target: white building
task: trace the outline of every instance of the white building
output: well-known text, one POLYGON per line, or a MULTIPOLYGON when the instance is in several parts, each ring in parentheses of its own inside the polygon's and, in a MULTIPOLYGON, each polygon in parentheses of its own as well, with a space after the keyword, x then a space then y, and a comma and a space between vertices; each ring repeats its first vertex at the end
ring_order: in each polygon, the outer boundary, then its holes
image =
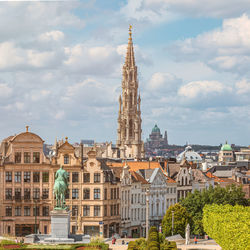
POLYGON ((145 179, 150 183, 149 192, 148 197, 149 195, 149 225, 159 227, 168 207, 176 203, 177 201, 177 183, 166 176, 160 168, 153 169, 141 169, 137 172, 145 179))
POLYGON ((124 166, 121 175, 121 231, 123 236, 134 237, 145 237, 146 233, 146 192, 149 187, 149 183, 140 175, 134 171, 130 171, 128 166, 124 166))

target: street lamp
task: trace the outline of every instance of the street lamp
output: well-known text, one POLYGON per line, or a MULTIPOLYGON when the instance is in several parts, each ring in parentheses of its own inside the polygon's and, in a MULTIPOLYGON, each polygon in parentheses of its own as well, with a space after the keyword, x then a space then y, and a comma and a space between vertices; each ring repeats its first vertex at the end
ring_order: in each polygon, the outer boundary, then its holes
POLYGON ((174 233, 174 211, 172 209, 172 237, 174 233))
POLYGON ((149 226, 149 189, 147 189, 146 194, 146 238, 148 238, 149 226))

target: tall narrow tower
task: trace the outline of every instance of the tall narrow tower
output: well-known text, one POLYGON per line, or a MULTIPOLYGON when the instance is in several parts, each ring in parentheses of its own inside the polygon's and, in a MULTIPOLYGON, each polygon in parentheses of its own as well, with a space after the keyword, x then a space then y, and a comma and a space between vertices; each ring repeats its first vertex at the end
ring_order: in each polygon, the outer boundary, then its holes
POLYGON ((118 128, 117 133, 118 136, 117 141, 117 146, 120 150, 120 154, 121 158, 133 158, 140 159, 144 157, 144 145, 141 139, 141 113, 140 106, 141 100, 138 91, 137 67, 135 64, 134 52, 132 38, 132 28, 130 25, 129 30, 129 35, 127 51, 125 62, 123 66, 122 87, 122 95, 120 95, 119 100, 118 128))

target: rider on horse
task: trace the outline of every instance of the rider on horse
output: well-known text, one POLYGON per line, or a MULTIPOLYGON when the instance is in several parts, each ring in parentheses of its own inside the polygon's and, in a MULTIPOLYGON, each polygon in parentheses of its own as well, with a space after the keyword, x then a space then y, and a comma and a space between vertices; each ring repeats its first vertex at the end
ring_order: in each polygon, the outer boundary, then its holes
POLYGON ((62 165, 61 165, 59 170, 57 170, 55 177, 55 181, 54 185, 53 192, 56 198, 56 208, 60 208, 64 209, 65 207, 65 195, 68 188, 68 173, 64 170, 62 165))

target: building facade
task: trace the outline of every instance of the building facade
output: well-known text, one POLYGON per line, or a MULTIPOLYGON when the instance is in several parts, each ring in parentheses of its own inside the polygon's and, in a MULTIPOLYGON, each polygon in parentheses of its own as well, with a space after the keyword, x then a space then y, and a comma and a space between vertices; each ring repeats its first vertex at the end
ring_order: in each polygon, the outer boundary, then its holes
POLYGON ((150 135, 145 144, 145 148, 148 149, 152 149, 152 150, 160 148, 164 148, 164 147, 168 146, 168 142, 167 131, 165 131, 164 136, 164 138, 160 131, 160 130, 156 123, 154 127, 152 130, 150 135))
POLYGON ((149 183, 137 173, 135 171, 131 171, 127 164, 123 168, 121 175, 121 216, 122 236, 131 237, 146 237, 146 192, 149 187, 149 183))
POLYGON ((119 98, 118 127, 117 134, 117 146, 119 149, 121 158, 130 158, 139 159, 144 158, 144 144, 141 138, 142 131, 141 126, 142 121, 141 118, 141 107, 140 109, 141 102, 140 95, 138 92, 138 88, 137 67, 135 63, 134 52, 132 38, 131 26, 130 25, 129 33, 129 37, 126 58, 123 67, 122 90, 122 94, 119 98))
POLYGON ((44 234, 50 233, 50 213, 53 209, 55 204, 53 194, 54 177, 61 164, 69 174, 69 188, 66 197, 66 204, 71 211, 71 232, 82 231, 87 234, 108 237, 115 233, 120 233, 120 180, 106 164, 104 159, 97 159, 95 149, 88 151, 88 158, 84 159, 81 154, 77 155, 74 147, 69 143, 67 139, 59 145, 56 145, 55 151, 47 158, 43 152, 43 145, 44 141, 36 134, 29 132, 27 127, 26 132, 11 136, 2 141, 0 149, 0 230, 1 235, 5 234, 21 236, 37 232, 44 234))

